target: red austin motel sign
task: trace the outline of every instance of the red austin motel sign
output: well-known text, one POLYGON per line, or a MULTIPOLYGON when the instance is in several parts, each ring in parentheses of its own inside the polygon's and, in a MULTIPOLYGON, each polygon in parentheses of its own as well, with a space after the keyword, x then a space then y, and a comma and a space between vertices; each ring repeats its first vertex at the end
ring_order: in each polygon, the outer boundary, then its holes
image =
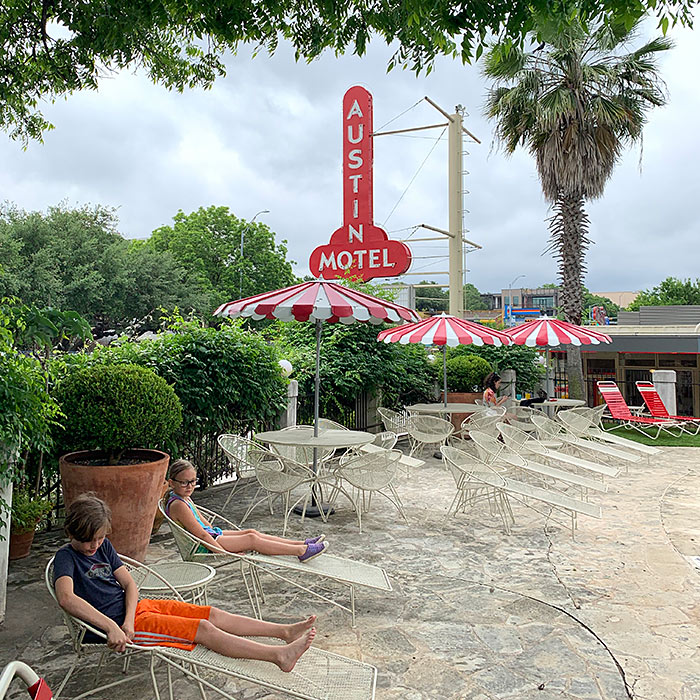
POLYGON ((361 86, 353 86, 345 94, 343 101, 343 225, 331 235, 330 243, 318 247, 312 252, 309 263, 313 276, 329 279, 343 277, 346 272, 360 277, 365 281, 375 278, 397 276, 403 273, 409 268, 411 261, 411 251, 404 243, 390 239, 385 231, 373 223, 373 128, 372 95, 361 86))

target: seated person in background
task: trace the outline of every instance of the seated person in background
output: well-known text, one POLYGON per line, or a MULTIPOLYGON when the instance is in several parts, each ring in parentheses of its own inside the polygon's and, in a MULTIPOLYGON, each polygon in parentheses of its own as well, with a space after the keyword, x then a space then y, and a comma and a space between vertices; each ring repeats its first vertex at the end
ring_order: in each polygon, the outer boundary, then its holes
MULTIPOLYGON (((198 644, 225 656, 270 661, 286 672, 291 672, 298 660, 310 646, 315 636, 315 615, 295 624, 277 624, 228 613, 214 607, 194 605, 177 600, 139 600, 136 583, 107 538, 111 525, 111 512, 108 506, 92 493, 80 495, 67 509, 64 528, 71 542, 57 551, 54 561, 54 583, 57 600, 66 612, 103 631, 109 648, 122 653, 130 642, 142 646, 163 646, 191 650, 198 644), (243 638, 248 636, 276 637, 285 641, 285 645, 270 645, 243 638)), ((88 642, 103 642, 97 635, 87 633, 84 639, 88 642)))
POLYGON ((197 482, 195 469, 189 460, 180 459, 171 464, 168 474, 169 483, 172 490, 168 498, 165 510, 169 516, 189 532, 210 546, 211 552, 219 548, 233 553, 253 551, 268 555, 296 555, 301 562, 307 562, 324 552, 328 546, 323 534, 313 538, 309 538, 304 541, 292 540, 261 533, 253 529, 237 530, 222 530, 213 526, 200 515, 191 497, 197 482))
POLYGON ((497 373, 491 372, 484 380, 484 385, 483 400, 484 406, 488 409, 493 409, 502 405, 508 400, 508 396, 497 398, 497 392, 500 387, 501 379, 497 373))

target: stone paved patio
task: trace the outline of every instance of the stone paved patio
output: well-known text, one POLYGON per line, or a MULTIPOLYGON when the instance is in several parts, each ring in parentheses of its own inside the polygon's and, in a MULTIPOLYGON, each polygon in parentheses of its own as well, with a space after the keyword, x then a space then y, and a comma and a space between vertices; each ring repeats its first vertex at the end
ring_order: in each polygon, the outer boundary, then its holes
MULTIPOLYGON (((581 517, 574 542, 566 529, 521 506, 514 507, 517 521, 512 535, 506 536, 484 506, 445 522, 445 513, 454 492, 451 479, 434 458, 400 482, 399 490, 410 519, 406 525, 390 507, 376 501, 359 534, 354 514, 343 501, 328 523, 293 520, 290 535, 309 536, 322 528, 336 553, 382 565, 390 574, 394 590, 391 594, 357 591, 358 626, 352 630, 348 613, 317 602, 304 592, 287 591, 271 578, 263 578, 267 592, 266 619, 288 621, 317 611, 320 647, 372 663, 379 668, 377 699, 550 700, 565 698, 580 700, 700 700, 700 468, 700 450, 689 448, 665 448, 661 458, 635 466, 610 482, 610 491, 597 497, 603 508, 602 521, 581 517)), ((41 579, 47 557, 63 541, 60 532, 40 536, 31 557, 11 565, 8 616, 0 635, 0 661, 24 659, 55 686, 70 662, 68 638, 41 579)), ((244 590, 235 580, 210 590, 212 603, 233 611, 250 614, 244 590)), ((148 562, 178 558, 165 525, 151 543, 148 562)), ((251 518, 250 527, 279 533, 282 519, 260 507, 251 518)), ((278 694, 228 680, 227 687, 243 700, 275 698, 278 694)), ((116 699, 152 698, 150 686, 136 682, 104 696, 116 699)), ((226 497, 227 489, 219 488, 198 495, 198 501, 216 510, 226 497)), ((246 489, 226 513, 235 521, 241 518, 253 489, 246 489)), ((200 697, 194 685, 178 678, 176 697, 183 700, 200 697)), ((67 698, 89 687, 84 675, 68 686, 67 698)), ((9 697, 27 697, 19 688, 9 697)))

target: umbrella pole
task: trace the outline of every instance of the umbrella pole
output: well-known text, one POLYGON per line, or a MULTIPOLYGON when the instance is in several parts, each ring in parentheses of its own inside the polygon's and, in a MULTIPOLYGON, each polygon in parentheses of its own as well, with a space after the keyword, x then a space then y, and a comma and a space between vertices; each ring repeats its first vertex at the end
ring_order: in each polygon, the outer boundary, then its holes
POLYGON ((444 391, 443 393, 444 407, 447 408, 447 379, 446 356, 446 344, 443 347, 443 370, 444 388, 443 386, 444 391))
MULTIPOLYGON (((315 322, 316 346, 315 381, 314 404, 314 437, 318 437, 319 427, 320 381, 320 358, 322 322, 318 318, 315 322)), ((312 490, 312 505, 306 509, 305 515, 308 517, 322 517, 325 521, 325 516, 334 512, 331 506, 323 506, 322 499, 322 495, 318 484, 314 483, 312 490)), ((313 463, 312 467, 314 475, 318 473, 318 449, 315 445, 313 449, 313 463)), ((294 508, 294 513, 302 515, 303 509, 298 506, 294 508)))

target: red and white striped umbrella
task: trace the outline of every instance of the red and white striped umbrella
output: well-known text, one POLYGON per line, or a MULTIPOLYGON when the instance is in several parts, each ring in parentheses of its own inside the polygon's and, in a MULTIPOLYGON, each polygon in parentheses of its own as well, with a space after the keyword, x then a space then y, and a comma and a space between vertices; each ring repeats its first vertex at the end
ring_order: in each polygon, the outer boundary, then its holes
MULTIPOLYGON (((318 436, 319 408, 321 326, 322 322, 348 324, 356 322, 368 322, 375 325, 385 322, 415 321, 421 319, 415 311, 397 304, 352 289, 330 280, 313 280, 289 287, 222 304, 213 314, 217 316, 243 317, 255 320, 310 321, 315 322, 316 342, 316 357, 314 411, 314 435, 318 436)), ((314 470, 316 466, 316 450, 314 450, 314 470)))
POLYGON ((388 329, 380 332, 377 339, 386 343, 395 342, 400 344, 419 343, 426 345, 443 345, 443 395, 444 405, 447 406, 447 385, 446 346, 468 345, 473 344, 479 346, 487 345, 496 346, 508 345, 512 342, 509 336, 502 332, 494 330, 482 325, 443 313, 416 323, 405 324, 397 328, 388 329))
POLYGON ((218 316, 247 317, 255 320, 268 319, 277 319, 283 321, 314 321, 321 322, 351 324, 357 321, 378 324, 384 322, 416 321, 421 319, 415 311, 397 304, 368 295, 329 280, 314 280, 278 290, 257 295, 221 305, 213 314, 218 316))
POLYGON ((610 336, 587 327, 578 326, 567 322, 551 318, 541 318, 524 323, 506 331, 514 344, 519 345, 547 347, 556 347, 562 345, 572 345, 577 346, 612 342, 610 336))
POLYGON ((427 345, 446 345, 451 347, 472 344, 479 346, 488 345, 494 346, 509 345, 512 341, 509 336, 504 333, 470 321, 442 313, 423 320, 417 323, 406 324, 380 332, 377 339, 386 343, 397 342, 401 344, 420 343, 427 345))

